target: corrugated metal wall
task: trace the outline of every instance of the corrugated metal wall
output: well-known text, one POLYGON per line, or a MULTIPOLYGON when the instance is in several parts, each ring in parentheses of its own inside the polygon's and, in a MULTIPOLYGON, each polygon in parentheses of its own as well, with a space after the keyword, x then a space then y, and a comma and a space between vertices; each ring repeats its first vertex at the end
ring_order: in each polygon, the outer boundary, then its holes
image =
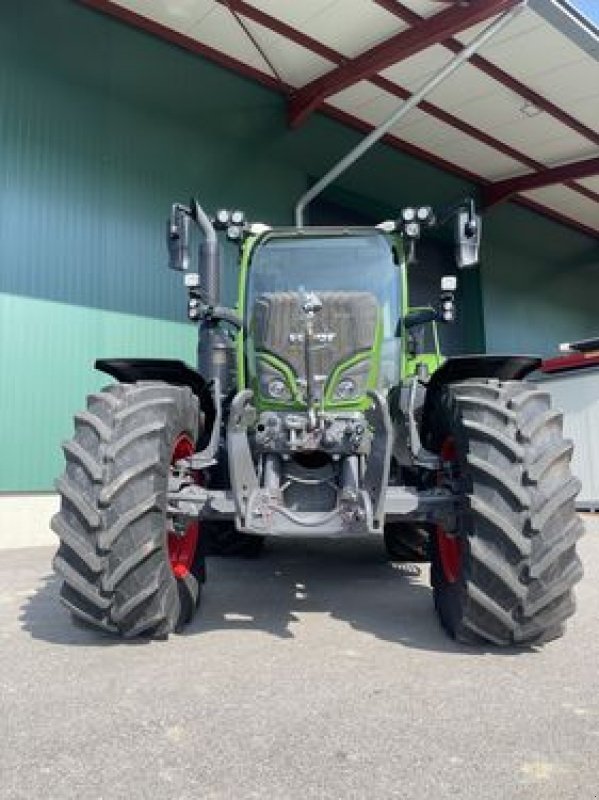
POLYGON ((94 371, 92 367, 95 357, 120 355, 174 357, 194 362, 193 328, 185 324, 39 299, 0 294, 0 321, 2 380, 0 387, 2 454, 0 461, 0 485, 3 490, 47 490, 62 467, 61 441, 71 436, 71 414, 82 406, 86 394, 110 382, 110 378, 94 371))
POLYGON ((551 393, 555 406, 564 412, 564 435, 574 443, 574 450, 572 458, 572 471, 581 481, 581 490, 577 498, 577 506, 584 510, 599 510, 599 437, 596 433, 599 429, 599 371, 590 369, 546 376, 539 385, 551 393))
MULTIPOLYGON (((68 0, 25 0, 3 4, 0 31, 0 238, 0 491, 49 489, 62 464, 58 442, 70 435, 72 414, 81 407, 84 395, 104 382, 91 368, 94 357, 126 355, 178 356, 193 362, 194 330, 183 322, 185 298, 177 277, 166 270, 163 240, 165 215, 172 199, 186 199, 193 190, 210 207, 233 205, 247 209, 254 218, 276 223, 290 221, 293 204, 311 176, 319 176, 357 141, 357 134, 317 114, 300 132, 287 130, 284 99, 246 80, 68 0)), ((378 147, 343 177, 340 188, 361 198, 376 197, 377 207, 398 208, 407 203, 445 203, 468 192, 466 184, 385 147, 378 147)), ((481 345, 481 311, 476 280, 469 294, 467 347, 474 350, 481 345)), ((235 276, 231 262, 224 281, 232 295, 235 276)), ((500 244, 506 233, 500 229, 494 237, 500 244)))
POLYGON ((534 213, 507 204, 493 211, 485 221, 483 235, 485 240, 482 278, 484 293, 484 311, 487 347, 491 351, 538 353, 542 355, 555 354, 559 342, 580 340, 599 334, 599 242, 560 225, 551 224, 534 213))
MULTIPOLYGON (((3 7, 0 31, 0 238, 0 392, 1 422, 0 491, 49 489, 63 465, 59 442, 71 434, 71 416, 84 402, 85 395, 110 380, 92 370, 95 357, 124 355, 180 357, 194 364, 195 328, 185 322, 186 297, 179 276, 167 270, 163 227, 170 202, 197 190, 212 205, 247 200, 258 171, 267 184, 257 204, 261 213, 283 221, 288 213, 280 207, 280 196, 298 194, 306 178, 292 167, 281 173, 261 159, 256 146, 255 170, 243 167, 238 141, 248 135, 238 109, 226 112, 220 84, 221 71, 209 67, 199 75, 200 61, 69 2, 25 2, 3 7), (210 113, 203 109, 192 86, 205 89, 211 99, 210 113), (169 90, 172 81, 175 86, 179 108, 169 90), (234 189, 234 172, 241 173, 234 189)), ((280 109, 278 97, 262 92, 261 122, 249 132, 253 140, 280 109)), ((231 291, 234 277, 229 269, 227 282, 231 291)))

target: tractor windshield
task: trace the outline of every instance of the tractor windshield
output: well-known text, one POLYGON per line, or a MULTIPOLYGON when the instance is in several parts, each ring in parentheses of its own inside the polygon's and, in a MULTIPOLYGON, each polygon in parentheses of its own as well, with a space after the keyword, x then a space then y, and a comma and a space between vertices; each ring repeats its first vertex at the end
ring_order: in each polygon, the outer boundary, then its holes
POLYGON ((256 299, 266 293, 280 292, 307 293, 337 292, 353 293, 356 298, 372 296, 379 310, 383 331, 379 385, 383 389, 397 383, 399 375, 399 342, 394 336, 401 306, 399 272, 393 261, 391 247, 386 237, 376 231, 308 236, 272 236, 257 247, 253 255, 249 271, 246 300, 246 314, 251 315, 256 299))

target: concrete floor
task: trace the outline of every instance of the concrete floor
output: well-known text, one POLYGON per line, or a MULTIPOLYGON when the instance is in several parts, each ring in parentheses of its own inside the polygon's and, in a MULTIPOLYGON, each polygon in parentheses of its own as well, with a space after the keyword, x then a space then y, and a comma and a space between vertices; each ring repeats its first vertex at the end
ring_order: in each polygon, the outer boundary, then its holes
POLYGON ((595 516, 580 547, 587 573, 578 591, 579 609, 565 637, 538 651, 485 651, 460 647, 447 639, 435 622, 426 571, 416 580, 385 562, 378 544, 274 543, 260 562, 212 561, 202 614, 185 635, 171 637, 168 642, 122 643, 74 625, 57 601, 57 583, 50 570, 51 548, 0 551, 0 799, 12 798, 195 798, 465 798, 513 800, 528 798, 599 798, 599 521, 595 516))

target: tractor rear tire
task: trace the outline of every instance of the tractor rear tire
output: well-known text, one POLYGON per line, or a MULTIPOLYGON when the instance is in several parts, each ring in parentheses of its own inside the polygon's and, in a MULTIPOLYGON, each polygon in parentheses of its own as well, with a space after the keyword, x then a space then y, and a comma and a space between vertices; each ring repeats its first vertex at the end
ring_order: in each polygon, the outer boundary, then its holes
POLYGON ((91 625, 127 637, 139 636, 163 638, 189 621, 199 604, 201 585, 205 577, 200 522, 189 522, 178 537, 166 515, 168 477, 173 462, 192 453, 198 436, 198 402, 189 388, 149 381, 114 385, 88 397, 87 409, 75 417, 75 436, 63 445, 67 466, 57 485, 62 507, 51 523, 61 542, 53 565, 62 578, 61 600, 75 617, 91 625))
POLYGON ((492 643, 499 646, 540 644, 563 635, 565 622, 575 611, 573 588, 583 574, 575 546, 584 529, 575 509, 575 499, 581 484, 570 472, 572 444, 562 437, 562 414, 550 409, 550 394, 526 382, 473 379, 449 385, 441 392, 425 444, 442 455, 446 467, 442 475, 450 473, 462 485, 465 503, 453 531, 438 526, 432 540, 431 577, 435 606, 442 625, 454 639, 468 643, 492 643))
POLYGON ((387 554, 391 561, 406 562, 424 562, 429 560, 429 545, 430 533, 425 524, 419 524, 411 522, 393 522, 385 524, 384 535, 384 542, 387 554))
POLYGON ((249 534, 238 532, 232 524, 216 522, 207 524, 205 529, 206 543, 206 556, 235 557, 250 559, 260 557, 264 548, 265 536, 249 534))

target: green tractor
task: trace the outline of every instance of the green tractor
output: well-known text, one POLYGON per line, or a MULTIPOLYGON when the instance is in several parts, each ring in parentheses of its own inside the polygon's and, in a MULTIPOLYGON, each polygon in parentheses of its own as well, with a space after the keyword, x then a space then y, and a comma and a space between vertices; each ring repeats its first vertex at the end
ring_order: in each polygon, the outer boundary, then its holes
POLYGON ((403 209, 398 218, 373 227, 271 227, 246 222, 241 212, 206 214, 195 200, 189 206, 173 205, 167 228, 171 267, 183 271, 188 294, 188 316, 199 328, 197 370, 175 360, 121 359, 97 361, 95 366, 118 381, 88 398, 86 409, 75 416, 75 437, 64 444, 66 471, 57 483, 62 508, 51 523, 61 542, 53 564, 63 579, 60 597, 76 618, 126 637, 164 637, 189 622, 199 604, 207 553, 258 556, 266 537, 379 537, 392 558, 410 560, 430 555, 434 605, 444 629, 461 643, 534 645, 559 636, 574 608, 572 588, 582 575, 575 547, 583 527, 574 510, 579 483, 570 473, 571 443, 563 439, 561 415, 551 409, 548 393, 524 378, 541 364, 536 357, 491 355, 444 358, 439 349, 438 325, 454 320, 456 277, 447 276, 430 307, 410 306, 409 276, 419 238, 431 227, 454 221, 458 268, 477 263, 481 222, 469 200, 441 214, 428 207, 403 209), (238 302, 234 309, 220 305, 219 229, 240 248, 238 302), (191 233, 197 228, 201 237, 197 272, 192 267, 191 233))

